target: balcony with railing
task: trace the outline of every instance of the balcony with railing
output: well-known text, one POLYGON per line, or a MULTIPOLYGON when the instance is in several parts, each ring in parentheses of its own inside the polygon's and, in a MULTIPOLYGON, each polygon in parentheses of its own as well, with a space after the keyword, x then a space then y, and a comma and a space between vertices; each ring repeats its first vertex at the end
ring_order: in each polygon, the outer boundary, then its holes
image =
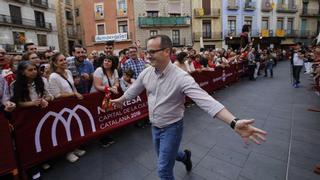
POLYGON ((78 31, 77 31, 74 29, 67 29, 67 34, 68 38, 72 38, 75 39, 79 37, 79 35, 78 31))
POLYGON ((298 9, 296 4, 292 3, 287 4, 279 3, 277 5, 277 10, 275 10, 279 13, 294 13, 298 12, 298 9))
POLYGON ((244 4, 244 10, 247 11, 254 11, 256 8, 256 2, 252 0, 253 1, 245 1, 244 4))
POLYGON ((293 38, 298 37, 298 30, 287 29, 286 31, 285 29, 285 37, 289 38, 293 38))
POLYGON ((315 38, 318 34, 319 33, 315 30, 300 30, 297 35, 299 36, 297 37, 304 38, 315 38))
POLYGON ((193 32, 193 40, 196 41, 200 41, 201 36, 203 39, 203 41, 207 41, 222 40, 222 32, 193 32))
POLYGON ((30 0, 30 3, 34 6, 44 8, 48 8, 49 7, 48 2, 48 0, 30 0))
POLYGON ((195 8, 194 11, 194 17, 197 18, 219 18, 221 13, 220 10, 221 9, 209 9, 199 8, 195 8))
POLYGON ((28 1, 26 0, 12 0, 13 2, 26 3, 28 1))
POLYGON ((228 30, 224 31, 224 37, 234 37, 239 36, 239 32, 238 32, 235 30, 228 30))
POLYGON ((39 21, 31 20, 32 19, 19 18, 12 16, 11 16, 0 14, 0 25, 7 26, 22 28, 39 30, 48 31, 52 31, 52 24, 39 21))
POLYGON ((239 8, 239 1, 237 0, 228 0, 228 4, 227 9, 230 10, 238 10, 239 8))
POLYGON ((22 54, 24 50, 23 48, 23 44, 18 44, 20 45, 16 44, 0 44, 0 47, 6 50, 6 52, 8 52, 10 54, 22 54))
POLYGON ((273 10, 272 5, 272 4, 271 0, 262 0, 261 3, 261 11, 264 12, 271 12, 273 10))
POLYGON ((190 17, 139 17, 139 26, 140 28, 157 27, 189 27, 191 24, 190 17))
POLYGON ((309 8, 305 10, 302 9, 301 12, 303 12, 299 15, 302 17, 316 17, 314 18, 320 17, 320 8, 318 9, 311 9, 309 8))

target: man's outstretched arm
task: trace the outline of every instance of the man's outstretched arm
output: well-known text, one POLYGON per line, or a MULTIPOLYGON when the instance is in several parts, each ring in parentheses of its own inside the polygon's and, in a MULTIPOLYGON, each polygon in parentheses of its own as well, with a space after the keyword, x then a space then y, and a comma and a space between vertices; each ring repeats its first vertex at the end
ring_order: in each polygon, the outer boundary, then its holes
POLYGON ((215 117, 221 120, 232 127, 241 137, 246 144, 250 140, 259 145, 261 142, 266 140, 265 136, 267 133, 260 129, 253 126, 252 125, 254 121, 253 119, 238 119, 230 112, 219 102, 212 98, 209 94, 199 87, 199 86, 191 76, 187 75, 183 78, 185 83, 182 88, 182 92, 187 96, 191 98, 200 108, 207 112, 210 116, 215 117))

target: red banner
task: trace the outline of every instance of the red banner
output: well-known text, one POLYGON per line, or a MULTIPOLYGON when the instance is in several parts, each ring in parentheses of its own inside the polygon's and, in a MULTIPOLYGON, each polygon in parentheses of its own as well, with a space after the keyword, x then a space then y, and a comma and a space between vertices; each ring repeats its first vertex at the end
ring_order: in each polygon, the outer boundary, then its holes
POLYGON ((84 100, 78 100, 74 98, 67 98, 51 102, 48 107, 42 110, 38 108, 29 108, 17 109, 13 114, 14 124, 15 128, 16 144, 20 161, 25 168, 42 162, 52 158, 58 155, 69 151, 87 142, 102 136, 112 130, 119 128, 128 124, 147 117, 148 116, 147 99, 145 93, 132 100, 125 102, 123 109, 116 109, 106 112, 101 108, 101 104, 103 97, 103 93, 95 93, 84 96, 84 100))
POLYGON ((0 174, 4 174, 8 173, 14 169, 16 168, 15 158, 14 154, 12 141, 11 134, 10 134, 8 121, 4 118, 2 114, 0 114, 0 145, 1 143, 0 150, 0 174))
POLYGON ((214 71, 210 71, 194 72, 191 74, 199 85, 202 88, 209 93, 213 93, 212 92, 232 83, 236 82, 240 76, 244 75, 244 67, 242 63, 238 63, 240 64, 233 64, 229 67, 227 68, 223 68, 217 67, 214 71))
MULTIPOLYGON (((101 107, 103 97, 103 93, 86 94, 83 100, 78 100, 74 98, 66 98, 57 100, 50 102, 48 107, 44 109, 35 108, 26 108, 16 109, 13 113, 15 132, 15 138, 17 153, 19 157, 19 166, 27 168, 45 161, 72 150, 77 147, 95 139, 102 137, 111 131, 148 117, 147 97, 144 93, 132 100, 124 102, 124 108, 105 112, 101 107)), ((218 89, 236 81, 245 73, 245 66, 241 63, 227 68, 216 68, 215 71, 209 71, 195 72, 191 74, 203 89, 210 93, 218 89)), ((0 143, 4 145, 5 149, 0 149, 0 174, 14 168, 14 156, 12 152, 12 146, 7 122, 2 118, 0 118, 0 143)))

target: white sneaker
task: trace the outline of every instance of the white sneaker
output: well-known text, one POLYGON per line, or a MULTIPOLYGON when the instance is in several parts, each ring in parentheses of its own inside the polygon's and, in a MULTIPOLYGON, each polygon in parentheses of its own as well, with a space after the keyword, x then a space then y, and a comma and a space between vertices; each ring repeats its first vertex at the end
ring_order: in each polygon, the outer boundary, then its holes
POLYGON ((80 158, 76 156, 73 152, 69 152, 68 154, 67 152, 66 158, 69 162, 73 163, 77 161, 77 160, 80 158))
POLYGON ((84 155, 86 152, 85 150, 77 149, 76 148, 73 152, 75 155, 80 157, 84 155))
POLYGON ((47 163, 44 163, 43 165, 42 163, 42 167, 44 170, 48 170, 51 166, 47 163))

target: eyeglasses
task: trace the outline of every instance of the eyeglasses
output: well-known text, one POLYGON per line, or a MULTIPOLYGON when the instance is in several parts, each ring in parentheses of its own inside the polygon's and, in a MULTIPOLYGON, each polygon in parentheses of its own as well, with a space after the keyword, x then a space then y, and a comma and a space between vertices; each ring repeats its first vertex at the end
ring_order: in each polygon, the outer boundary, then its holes
POLYGON ((164 50, 168 48, 160 48, 162 49, 154 50, 147 50, 146 53, 150 55, 154 55, 156 53, 164 50))

